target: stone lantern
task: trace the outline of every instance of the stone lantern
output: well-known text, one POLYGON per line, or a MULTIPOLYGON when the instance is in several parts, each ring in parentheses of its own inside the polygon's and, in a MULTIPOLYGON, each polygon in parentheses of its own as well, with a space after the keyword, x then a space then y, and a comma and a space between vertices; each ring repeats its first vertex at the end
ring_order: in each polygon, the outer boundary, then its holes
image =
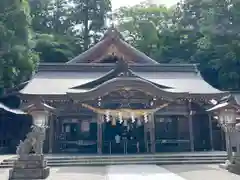
POLYGON ((235 125, 236 127, 236 108, 232 107, 229 102, 222 102, 207 110, 208 111, 216 112, 218 116, 218 122, 222 129, 224 130, 226 139, 226 140, 227 159, 224 165, 220 165, 223 167, 227 169, 232 164, 233 160, 232 144, 231 140, 231 136, 232 132, 236 132, 237 131, 235 125))
POLYGON ((32 180, 37 179, 45 179, 49 176, 50 170, 47 164, 43 154, 43 146, 45 138, 46 130, 48 124, 48 120, 49 114, 53 112, 55 109, 41 101, 36 101, 35 103, 30 105, 23 108, 23 111, 32 116, 33 122, 32 127, 32 131, 27 134, 25 140, 20 142, 16 152, 19 158, 15 161, 13 169, 10 170, 9 176, 9 180, 32 179, 32 180))
POLYGON ((231 161, 232 157, 232 148, 231 137, 231 133, 237 131, 235 130, 236 118, 236 110, 232 108, 227 107, 226 109, 220 109, 219 114, 219 123, 222 128, 225 132, 226 138, 226 146, 227 150, 228 160, 231 161))
POLYGON ((29 113, 32 117, 33 119, 33 125, 41 127, 49 125, 48 124, 48 120, 49 112, 45 110, 39 111, 41 110, 36 110, 38 111, 33 111, 29 113))

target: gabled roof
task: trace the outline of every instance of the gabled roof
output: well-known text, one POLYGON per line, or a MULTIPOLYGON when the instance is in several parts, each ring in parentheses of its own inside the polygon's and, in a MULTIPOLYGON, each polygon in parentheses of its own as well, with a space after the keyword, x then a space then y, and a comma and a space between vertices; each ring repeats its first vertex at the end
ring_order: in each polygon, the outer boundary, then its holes
POLYGON ((118 91, 116 90, 124 89, 128 90, 135 89, 147 93, 145 94, 149 94, 158 98, 163 97, 171 101, 178 98, 183 98, 188 96, 188 92, 173 92, 166 90, 168 89, 161 88, 149 81, 145 80, 141 78, 131 77, 116 77, 101 84, 87 91, 82 91, 82 89, 77 88, 71 89, 66 93, 75 99, 76 99, 84 101, 85 100, 93 100, 100 96, 104 96, 111 92, 118 91))
POLYGON ((163 85, 155 83, 144 78, 136 75, 129 67, 127 62, 122 59, 118 61, 118 62, 114 70, 111 71, 103 76, 96 79, 88 83, 78 86, 70 88, 66 93, 75 99, 85 100, 94 99, 100 96, 103 96, 111 92, 116 91, 123 89, 133 90, 133 89, 141 91, 156 97, 163 96, 168 99, 171 100, 182 97, 186 97, 188 95, 187 92, 181 91, 183 92, 177 91, 171 91, 165 90, 172 87, 167 87, 163 85))
POLYGON ((71 88, 72 89, 91 89, 100 85, 108 81, 118 77, 122 77, 124 76, 137 78, 142 80, 147 81, 154 84, 155 85, 162 88, 170 88, 163 85, 160 85, 153 82, 151 82, 147 80, 142 77, 136 75, 130 68, 128 63, 123 59, 119 59, 115 68, 102 76, 92 81, 85 84, 83 84, 79 86, 71 88))
POLYGON ((104 63, 104 59, 111 56, 124 57, 125 60, 129 63, 151 64, 158 64, 157 62, 146 55, 129 44, 124 41, 120 33, 114 28, 109 28, 111 29, 108 29, 103 38, 95 45, 89 49, 78 56, 67 62, 67 64, 78 63, 104 63))
POLYGON ((37 73, 28 84, 20 93, 24 95, 44 95, 48 96, 65 95, 70 92, 84 93, 98 87, 104 87, 100 85, 110 82, 111 86, 118 84, 113 80, 122 80, 127 78, 121 76, 122 73, 129 74, 131 75, 127 84, 134 78, 139 80, 143 83, 150 83, 149 88, 155 86, 163 91, 171 93, 182 93, 200 97, 217 98, 222 97, 229 92, 223 92, 213 87, 204 81, 194 64, 144 64, 129 64, 122 60, 123 64, 119 63, 117 64, 94 64, 90 63, 62 64, 41 64, 37 73))

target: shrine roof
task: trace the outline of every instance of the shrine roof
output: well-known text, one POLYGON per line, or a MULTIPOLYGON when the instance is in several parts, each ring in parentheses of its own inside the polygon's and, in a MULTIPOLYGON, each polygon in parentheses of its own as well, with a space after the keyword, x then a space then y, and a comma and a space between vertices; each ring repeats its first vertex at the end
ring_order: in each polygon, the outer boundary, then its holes
POLYGON ((225 96, 218 101, 215 100, 214 99, 212 104, 213 106, 206 111, 209 111, 217 112, 223 109, 225 109, 225 110, 229 108, 232 109, 232 108, 238 110, 235 112, 240 113, 240 94, 237 92, 231 92, 231 94, 229 94, 226 96, 225 96))
POLYGON ((133 64, 137 63, 144 64, 158 64, 158 62, 149 57, 145 54, 132 46, 125 41, 120 33, 117 29, 112 27, 107 30, 104 36, 98 43, 91 47, 87 50, 71 60, 67 62, 67 64, 86 63, 104 63, 104 59, 107 57, 112 56, 125 57, 125 60, 129 63, 133 63, 133 64))
MULTIPOLYGON (((116 72, 116 64, 88 64, 90 63, 82 64, 59 64, 42 64, 39 66, 38 71, 32 79, 25 88, 20 91, 21 94, 30 95, 66 95, 68 91, 75 92, 84 93, 91 90, 91 88, 96 88, 103 83, 106 83, 111 80, 118 77, 118 74, 112 72, 116 72), (93 87, 86 86, 93 83, 93 87)), ((157 85, 160 89, 170 93, 186 93, 200 95, 209 95, 220 94, 224 93, 208 84, 201 76, 197 69, 197 66, 193 64, 148 64, 144 65, 140 64, 133 64, 128 67, 131 71, 136 77, 153 84, 153 85, 157 85)))
POLYGON ((23 111, 18 109, 12 109, 2 103, 0 103, 0 110, 3 110, 10 113, 15 114, 21 114, 24 115, 22 114, 26 115, 27 114, 23 111))
MULTIPOLYGON (((105 72, 105 73, 110 71, 116 67, 116 63, 81 63, 75 64, 55 63, 41 63, 38 67, 37 72, 83 72, 81 73, 88 72, 105 72)), ((197 65, 198 64, 166 64, 163 63, 159 64, 129 64, 128 67, 134 71, 141 72, 171 72, 169 73, 176 72, 182 73, 187 72, 198 72, 197 65)))

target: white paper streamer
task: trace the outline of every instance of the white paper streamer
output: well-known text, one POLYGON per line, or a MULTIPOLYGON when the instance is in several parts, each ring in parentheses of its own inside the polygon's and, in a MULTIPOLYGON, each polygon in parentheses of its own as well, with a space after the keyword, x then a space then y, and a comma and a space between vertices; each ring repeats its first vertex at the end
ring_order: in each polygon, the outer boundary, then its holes
POLYGON ((148 121, 148 116, 145 112, 144 114, 144 122, 147 123, 148 121))
POLYGON ((134 113, 131 113, 131 118, 133 124, 135 121, 135 117, 134 113))
POLYGON ((106 111, 106 121, 109 122, 110 120, 110 112, 108 111, 106 111))

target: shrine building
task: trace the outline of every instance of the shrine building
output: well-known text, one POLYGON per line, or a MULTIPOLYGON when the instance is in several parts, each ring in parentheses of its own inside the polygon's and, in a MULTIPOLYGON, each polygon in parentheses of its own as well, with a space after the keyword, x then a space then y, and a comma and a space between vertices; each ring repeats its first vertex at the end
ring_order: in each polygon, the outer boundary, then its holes
POLYGON ((57 110, 49 118, 49 127, 45 144, 47 152, 54 153, 116 154, 143 153, 175 152, 224 150, 224 134, 217 125, 217 121, 205 110, 211 107, 210 103, 211 99, 220 99, 228 94, 212 87, 202 78, 196 64, 161 64, 146 55, 125 42, 120 33, 115 28, 110 28, 99 42, 88 50, 66 63, 41 63, 36 73, 19 93, 23 107, 27 104, 37 104, 41 101, 57 110))

